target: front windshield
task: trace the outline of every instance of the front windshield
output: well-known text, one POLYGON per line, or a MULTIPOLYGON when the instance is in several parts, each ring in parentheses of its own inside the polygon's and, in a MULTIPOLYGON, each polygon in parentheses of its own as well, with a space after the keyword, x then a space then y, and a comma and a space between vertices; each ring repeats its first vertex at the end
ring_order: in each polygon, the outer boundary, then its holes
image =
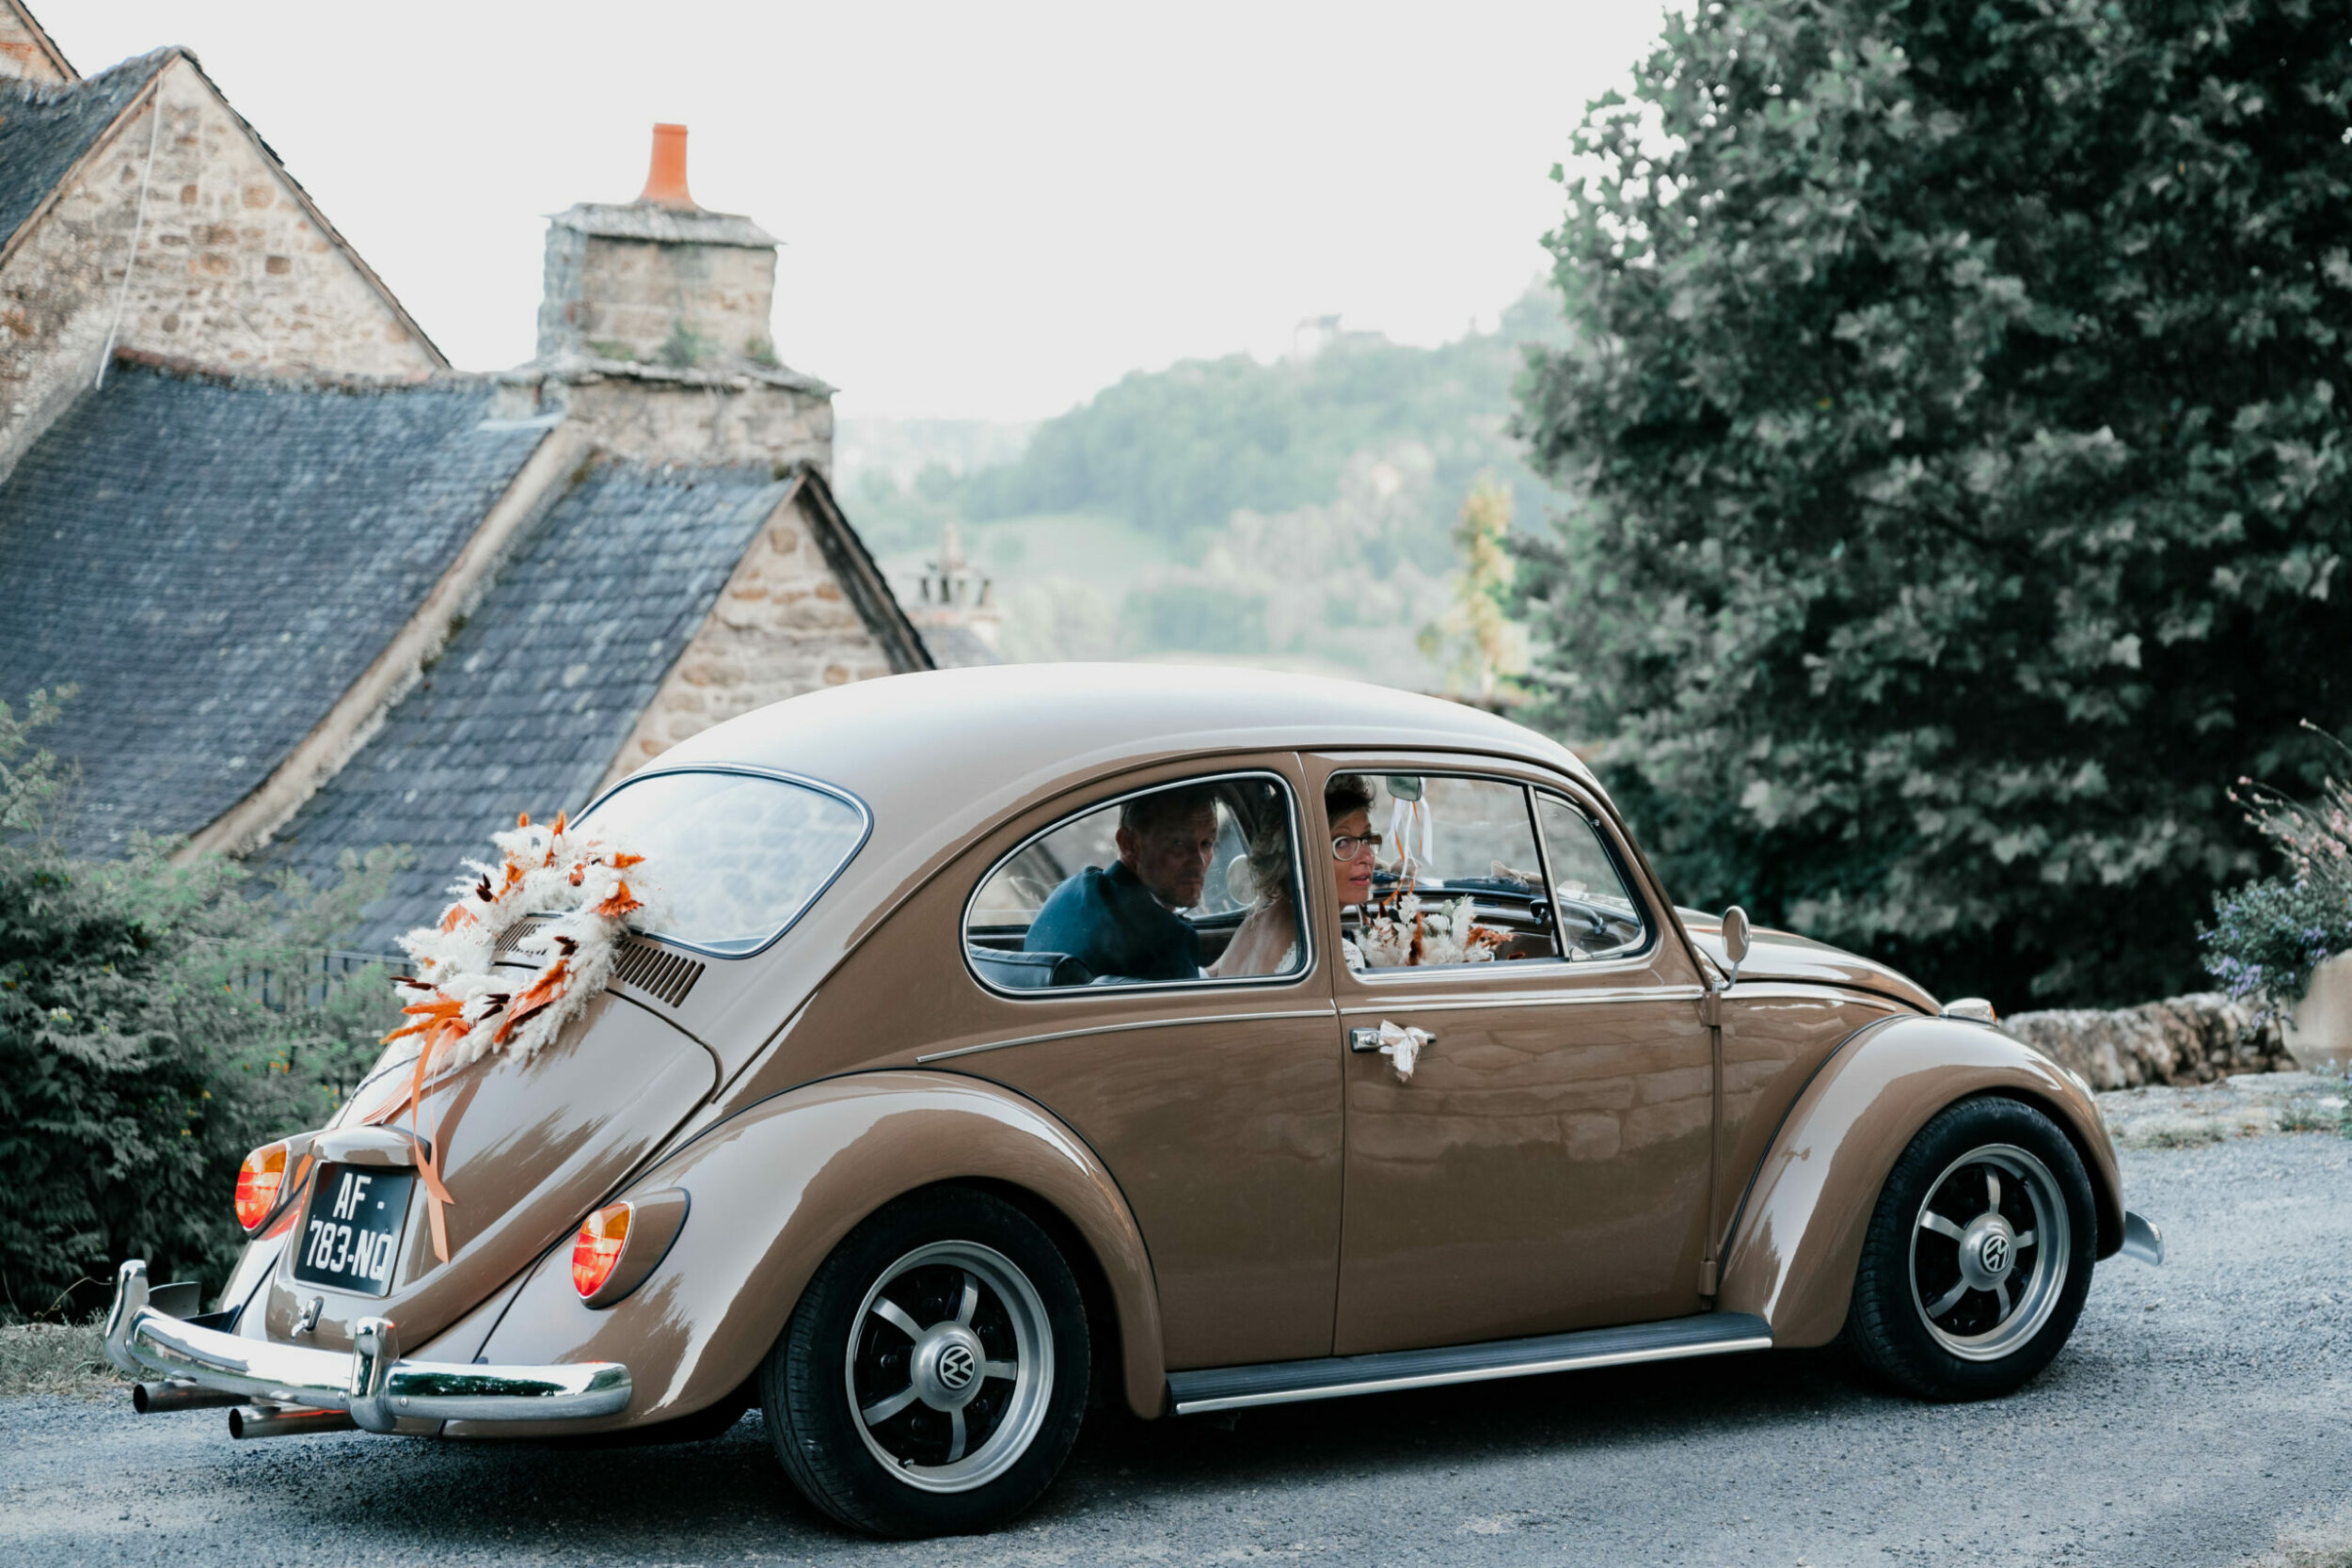
POLYGON ((792 924, 848 862, 864 841, 867 816, 844 796, 762 774, 683 770, 628 781, 595 809, 585 823, 645 860, 651 930, 680 942, 731 957, 757 951, 792 924))

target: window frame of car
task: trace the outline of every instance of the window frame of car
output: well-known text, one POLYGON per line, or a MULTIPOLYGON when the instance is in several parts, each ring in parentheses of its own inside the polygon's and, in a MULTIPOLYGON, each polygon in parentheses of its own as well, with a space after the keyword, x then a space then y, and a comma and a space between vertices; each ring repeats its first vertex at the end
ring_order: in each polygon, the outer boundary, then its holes
POLYGON ((875 818, 871 808, 858 795, 841 786, 800 773, 755 765, 713 762, 650 768, 631 773, 598 794, 579 816, 578 823, 585 828, 603 805, 624 790, 660 777, 694 774, 714 774, 755 777, 800 786, 847 804, 856 812, 861 826, 855 842, 834 868, 787 918, 755 947, 738 951, 714 948, 651 928, 637 934, 675 948, 707 958, 731 961, 752 958, 770 950, 804 919, 852 864, 872 839, 875 818))
POLYGON ((1202 976, 1189 980, 1017 989, 996 985, 979 973, 971 958, 973 918, 981 893, 1006 868, 1037 843, 1082 818, 1120 806, 1127 801, 1178 787, 1214 784, 1235 780, 1271 780, 1280 788, 1288 816, 1295 902, 1311 904, 1302 853, 1304 820, 1298 781, 1272 767, 1255 766, 1203 773, 1180 773, 1096 799, 1073 809, 1058 811, 1045 826, 1026 834, 1006 851, 991 860, 986 871, 972 883, 954 928, 960 957, 967 975, 990 996, 1025 1004, 1086 999, 1100 1003, 1110 999, 1240 988, 1267 989, 1295 986, 1311 980, 1318 972, 1321 947, 1313 933, 1311 912, 1302 908, 1298 923, 1302 953, 1300 966, 1292 972, 1268 975, 1202 976))
POLYGON ((1641 882, 1602 817, 1565 790, 1538 784, 1530 784, 1530 813, 1544 863, 1547 895, 1552 917, 1555 942, 1559 940, 1560 893, 1550 840, 1544 828, 1538 797, 1547 794, 1575 814, 1592 831, 1600 850, 1640 920, 1645 938, 1640 946, 1601 958, 1567 961, 1581 969, 1622 960, 1653 959, 1662 940, 1661 923, 1645 896, 1641 882))
MULTIPOLYGON (((1342 775, 1446 778, 1501 784, 1519 789, 1541 865, 1542 895, 1553 911, 1552 940, 1558 943, 1557 896, 1550 855, 1534 798, 1538 791, 1553 795, 1592 825, 1621 882, 1642 914, 1645 939, 1641 947, 1603 958, 1574 959, 1558 955, 1542 959, 1356 969, 1341 966, 1350 981, 1372 988, 1460 981, 1483 986, 1542 975, 1554 978, 1605 975, 1655 968, 1665 933, 1655 910, 1658 892, 1623 851, 1606 814, 1597 811, 1560 777, 1529 765, 1521 769, 1500 758, 1470 762, 1391 752, 1350 754, 1335 750, 1313 752, 1312 763, 1327 767, 1322 781, 1342 775)), ((1341 911, 1331 911, 1335 929, 1345 930, 1341 911)), ((1336 830, 1326 820, 1326 837, 1336 830)))

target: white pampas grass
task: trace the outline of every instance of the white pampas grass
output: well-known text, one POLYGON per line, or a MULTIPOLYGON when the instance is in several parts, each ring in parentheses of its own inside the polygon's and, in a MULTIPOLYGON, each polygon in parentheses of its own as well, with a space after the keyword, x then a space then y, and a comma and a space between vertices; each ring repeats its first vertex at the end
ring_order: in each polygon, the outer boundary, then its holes
POLYGON ((1383 968, 1492 961, 1496 948, 1508 939, 1508 932, 1475 923, 1473 900, 1469 895, 1425 911, 1417 893, 1406 892, 1392 904, 1367 917, 1356 941, 1363 967, 1383 968))
POLYGON ((405 1010, 421 1021, 394 1034, 423 1034, 426 1051, 446 1047, 453 1065, 468 1064, 499 1050, 511 1050, 527 1058, 553 1040, 609 981, 626 933, 648 905, 628 879, 644 859, 599 836, 575 844, 561 816, 551 826, 535 825, 523 816, 515 829, 493 835, 502 858, 497 865, 467 862, 468 873, 449 889, 456 896, 436 926, 417 928, 400 940, 418 971, 405 988, 423 994, 405 1010), (556 918, 517 943, 516 951, 540 959, 540 968, 526 980, 495 971, 497 943, 516 922, 531 913, 552 913, 556 918))

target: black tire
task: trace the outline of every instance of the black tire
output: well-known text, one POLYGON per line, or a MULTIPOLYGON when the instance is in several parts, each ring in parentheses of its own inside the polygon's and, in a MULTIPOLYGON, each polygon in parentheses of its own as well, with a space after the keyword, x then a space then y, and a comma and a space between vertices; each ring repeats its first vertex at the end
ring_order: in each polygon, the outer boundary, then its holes
POLYGON ((771 1435, 785 1470, 814 1505, 844 1526, 877 1535, 906 1538, 973 1532, 994 1527, 1030 1506, 1050 1484, 1074 1443, 1088 1401, 1090 1349, 1083 1302, 1070 1268, 1044 1229, 1010 1203, 974 1189, 946 1188, 900 1198, 866 1220, 821 1264, 761 1369, 759 1383, 771 1435))
POLYGON ((1897 1391, 1929 1401, 1965 1401, 2005 1396, 2040 1372, 2062 1348, 2079 1317, 2092 1276, 2097 1233, 2092 1191, 2076 1149, 2046 1116, 2017 1101, 1981 1096, 1954 1103, 1928 1122, 1899 1159, 1883 1185, 1867 1234, 1846 1326, 1846 1338, 1873 1374, 1897 1391))

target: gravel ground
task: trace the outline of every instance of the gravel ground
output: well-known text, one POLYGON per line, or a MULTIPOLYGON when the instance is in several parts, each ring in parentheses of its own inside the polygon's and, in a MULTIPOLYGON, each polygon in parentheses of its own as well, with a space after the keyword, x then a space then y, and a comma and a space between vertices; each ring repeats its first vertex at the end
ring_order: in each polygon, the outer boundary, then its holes
POLYGON ((868 1543, 841 1536, 800 1506, 774 1465, 756 1413, 711 1443, 633 1449, 487 1448, 343 1435, 231 1444, 219 1410, 142 1418, 113 1403, 26 1399, 0 1402, 0 1561, 367 1564, 835 1562, 872 1564, 1200 1563, 1269 1558, 1354 1563, 2116 1563, 2344 1562, 2352 1536, 2352 1345, 2344 1303, 2352 1300, 2352 1142, 2316 1132, 2123 1154, 2130 1201, 2164 1223, 2171 1259, 2161 1271, 2120 1260, 2102 1268, 2073 1344, 2033 1386, 2002 1402, 1926 1407, 1878 1394, 1836 1349, 1617 1370, 1250 1413, 1232 1425, 1099 1418, 1041 1509, 1002 1534, 946 1544, 868 1543))
POLYGON ((2337 1131, 2347 1124, 2347 1082, 2340 1072, 2290 1071, 2236 1073, 2206 1085, 2152 1085, 2100 1094, 2096 1097, 2115 1144, 2121 1148, 2177 1148, 2278 1132, 2337 1131))

